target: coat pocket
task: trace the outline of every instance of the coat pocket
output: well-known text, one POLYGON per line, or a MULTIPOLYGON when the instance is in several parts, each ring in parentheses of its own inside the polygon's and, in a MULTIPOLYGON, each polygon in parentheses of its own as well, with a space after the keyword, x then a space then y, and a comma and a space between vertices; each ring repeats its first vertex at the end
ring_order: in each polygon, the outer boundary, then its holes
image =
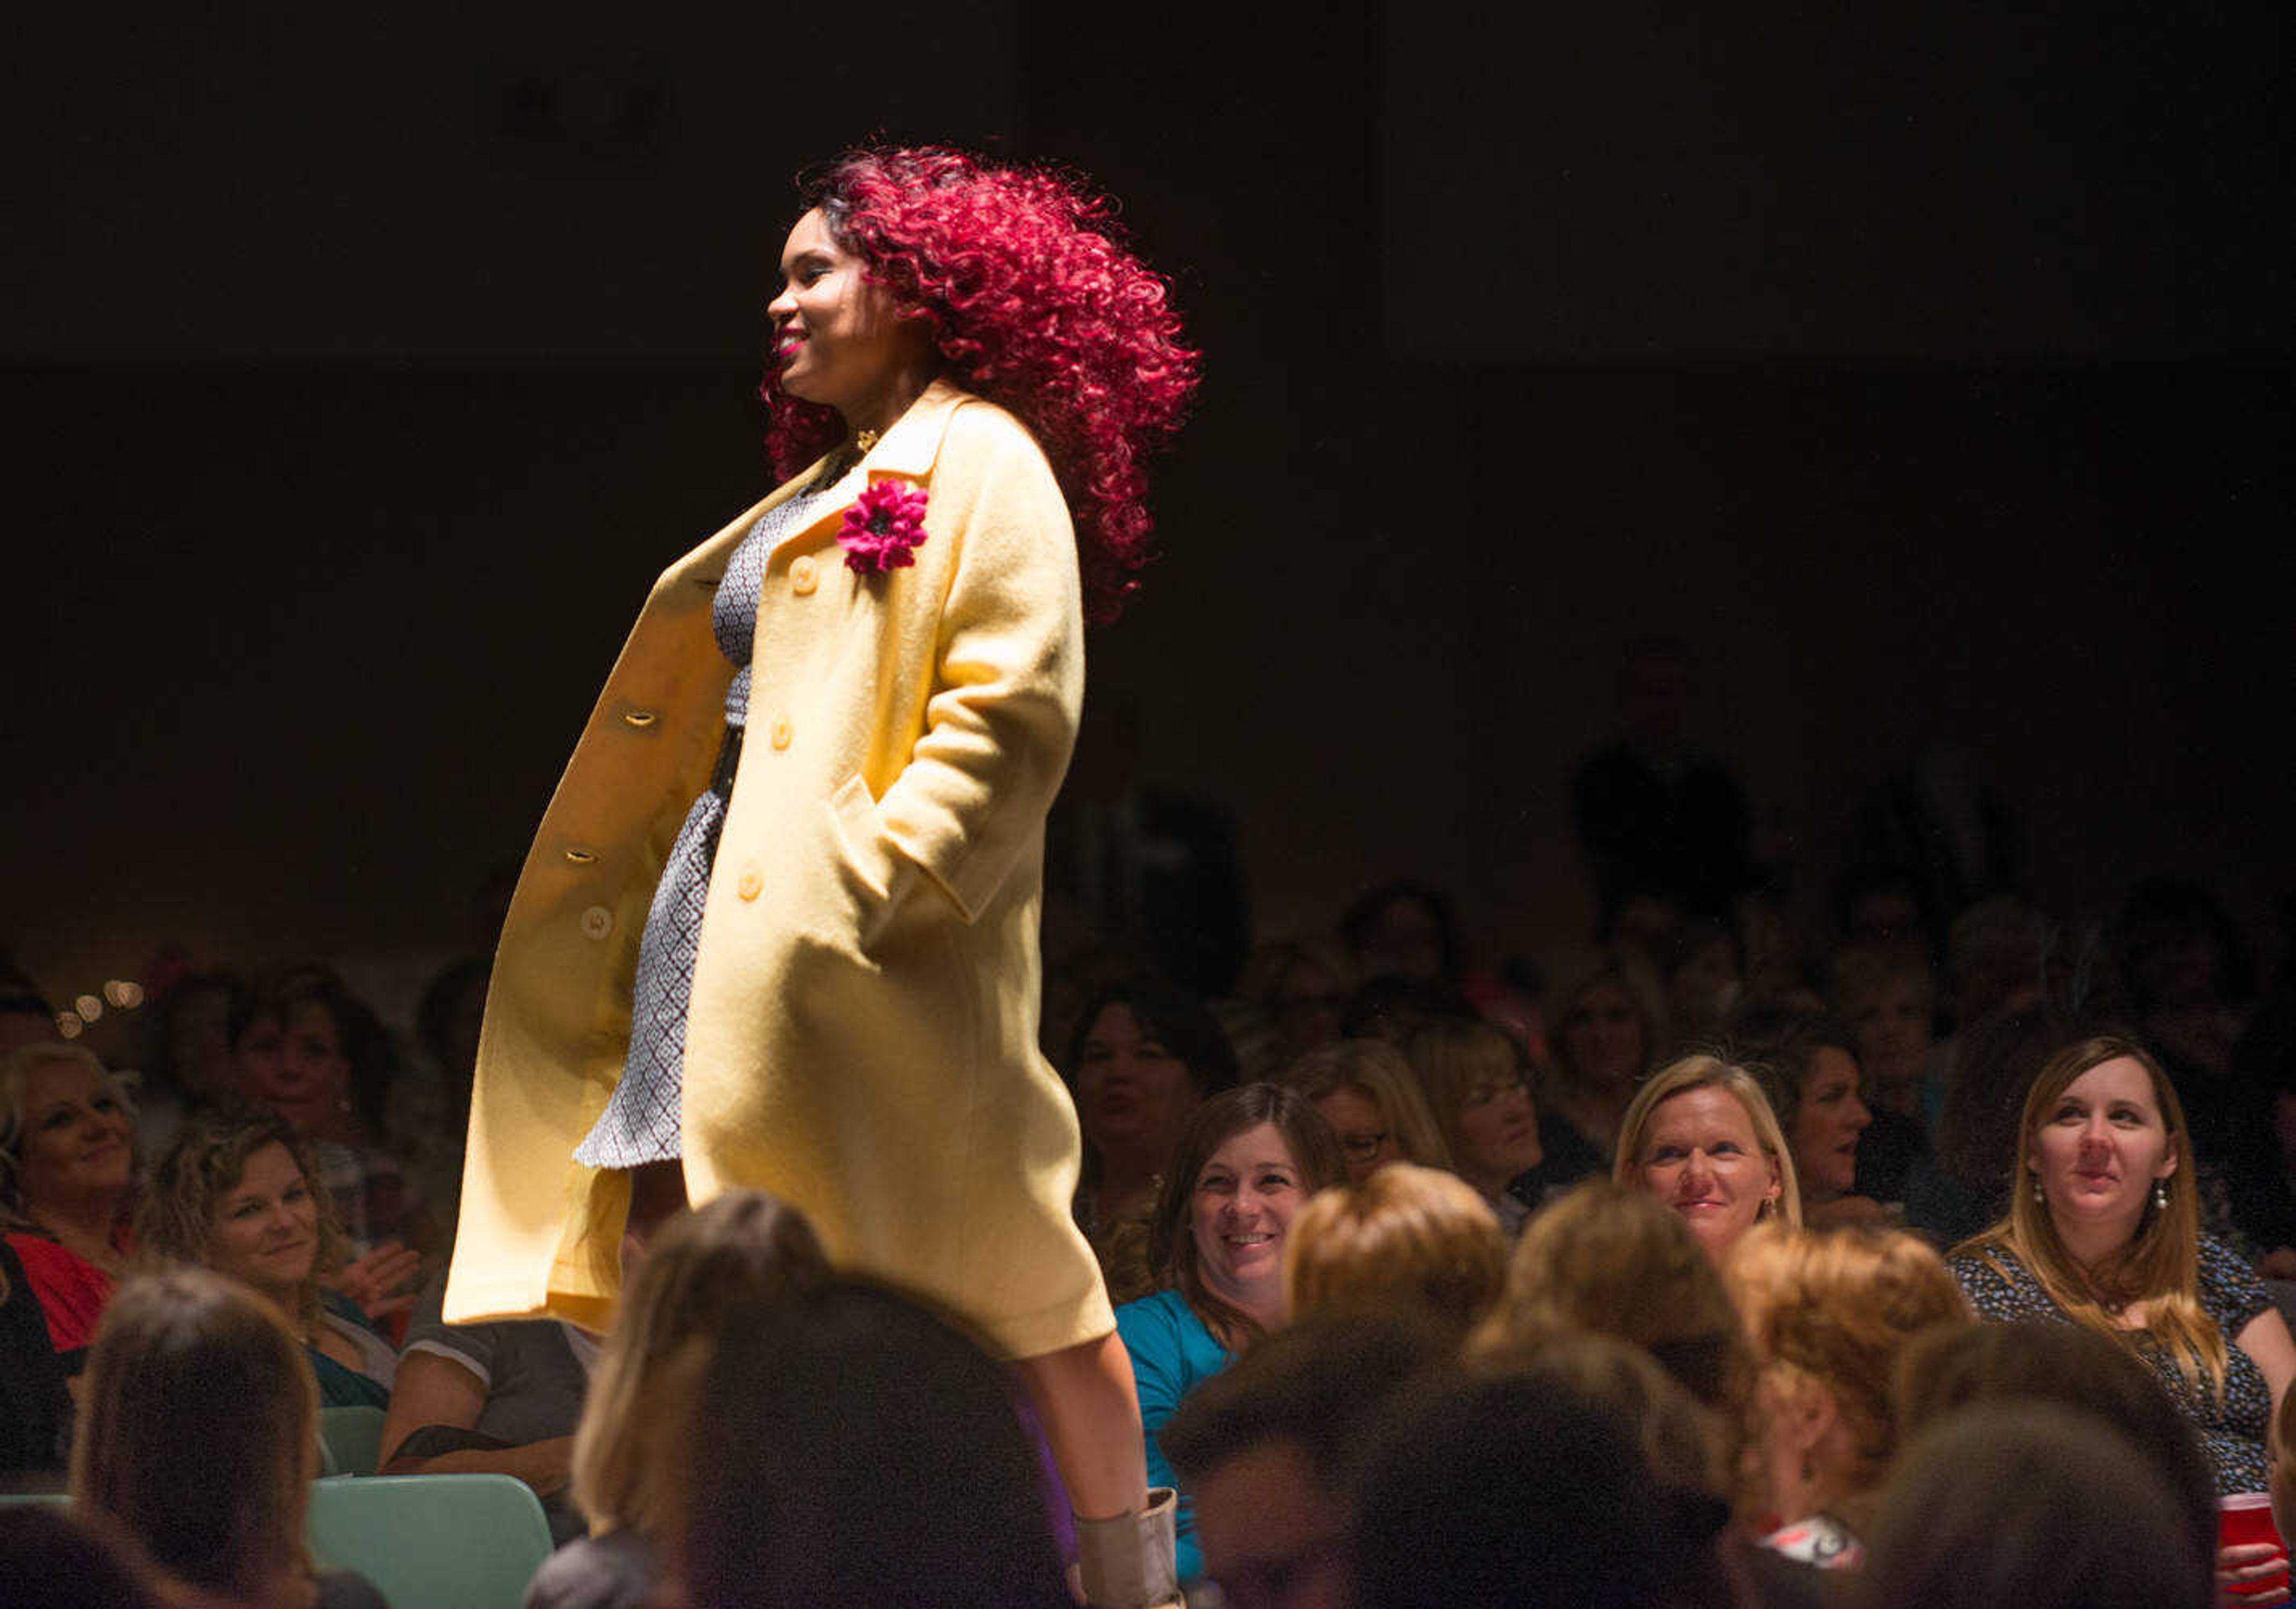
POLYGON ((841 784, 828 800, 832 835, 840 879, 855 903, 857 939, 865 952, 872 948, 898 913, 914 883, 918 868, 891 846, 878 818, 875 803, 863 778, 857 773, 841 784))

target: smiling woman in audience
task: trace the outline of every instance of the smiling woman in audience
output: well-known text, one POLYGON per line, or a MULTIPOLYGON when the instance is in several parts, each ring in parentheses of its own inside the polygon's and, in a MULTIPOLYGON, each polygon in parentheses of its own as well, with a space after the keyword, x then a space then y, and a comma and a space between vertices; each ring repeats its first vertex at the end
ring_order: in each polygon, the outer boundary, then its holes
POLYGON ((284 1118, 235 1108, 194 1114, 155 1170, 152 1191, 138 1221, 139 1252, 156 1260, 203 1266, 239 1281, 271 1304, 303 1343, 324 1406, 387 1406, 397 1361, 392 1349, 365 1323, 354 1303, 322 1287, 321 1274, 340 1262, 340 1233, 306 1144, 284 1118))
POLYGON ((1623 1121, 1614 1170, 1619 1182, 1638 1186, 1674 1211, 1718 1263, 1755 1222, 1775 1218, 1798 1229, 1803 1220, 1795 1165, 1769 1102, 1754 1079, 1745 1070, 1709 1055, 1692 1055, 1662 1067, 1638 1091, 1623 1121))
MULTIPOLYGON (((1158 1445, 1157 1435, 1182 1398, 1269 1331, 1280 1327, 1285 1316, 1284 1260, 1291 1220, 1310 1195, 1344 1178, 1344 1163, 1330 1125, 1305 1096, 1292 1089, 1258 1082, 1215 1096, 1197 1109, 1182 1137, 1151 1227, 1150 1256, 1164 1286, 1157 1294, 1118 1308, 1116 1320, 1137 1380, 1151 1487, 1172 1486, 1172 1475, 1158 1445)), ((1179 1579, 1188 1581, 1201 1570, 1185 1499, 1177 1517, 1179 1579)))
MULTIPOLYGON (((2151 1369, 2200 1433, 2222 1495, 2267 1490, 2267 1425, 2296 1373, 2296 1343, 2252 1271, 2228 1247, 2202 1235, 2192 1146, 2182 1106, 2160 1063, 2134 1040, 2102 1034, 2064 1047, 2046 1064, 2028 1096, 2018 1135, 2014 1190, 2008 1217, 1956 1250, 1948 1262, 1981 1318, 2077 1323, 2128 1348, 2151 1369)), ((2221 1558, 2220 1569, 2244 1581, 2261 1578, 2249 1560, 2221 1558)))
POLYGON ((0 1227, 22 1268, 24 1284, 39 1306, 52 1345, 67 1375, 77 1375, 114 1281, 127 1259, 135 1192, 132 1111, 119 1083, 91 1051, 61 1041, 28 1045, 0 1061, 0 1227))

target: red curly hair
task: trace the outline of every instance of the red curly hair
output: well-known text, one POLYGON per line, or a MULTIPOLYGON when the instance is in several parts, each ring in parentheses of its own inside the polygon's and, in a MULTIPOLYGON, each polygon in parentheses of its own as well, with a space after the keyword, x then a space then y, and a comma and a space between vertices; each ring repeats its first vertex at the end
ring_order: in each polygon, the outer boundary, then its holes
MULTIPOLYGON (((1074 178, 1051 170, 997 165, 951 148, 857 149, 837 160, 803 191, 807 207, 821 209, 831 233, 901 305, 931 319, 937 349, 968 390, 1007 409, 1025 424, 1046 456, 1070 508, 1079 540, 1087 614, 1096 621, 1112 620, 1138 584, 1129 576, 1149 558, 1146 463, 1176 431, 1199 381, 1199 353, 1185 345, 1166 280, 1136 259, 1118 237, 1110 203, 1074 178)), ((772 367, 759 392, 771 410, 766 441, 774 473, 788 479, 843 439, 846 425, 835 410, 784 394, 772 367)))

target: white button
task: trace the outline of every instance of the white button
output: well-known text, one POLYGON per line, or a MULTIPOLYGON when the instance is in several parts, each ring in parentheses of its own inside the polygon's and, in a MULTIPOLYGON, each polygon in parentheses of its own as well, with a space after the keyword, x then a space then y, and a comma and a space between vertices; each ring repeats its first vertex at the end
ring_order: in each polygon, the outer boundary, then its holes
POLYGON ((613 913, 605 906, 593 906, 583 911, 580 919, 581 928, 586 936, 593 940, 602 940, 609 936, 613 927, 613 913))

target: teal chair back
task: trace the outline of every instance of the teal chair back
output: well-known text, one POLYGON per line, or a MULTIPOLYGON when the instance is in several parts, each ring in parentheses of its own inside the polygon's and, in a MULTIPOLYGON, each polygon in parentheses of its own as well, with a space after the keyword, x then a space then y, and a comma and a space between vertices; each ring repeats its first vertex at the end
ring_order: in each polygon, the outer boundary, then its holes
POLYGON ((508 1475, 462 1474, 322 1479, 313 1483, 307 1521, 307 1539, 322 1567, 354 1571, 368 1579, 390 1603, 403 1609, 520 1609, 526 1586, 554 1546, 539 1500, 524 1483, 508 1475))
POLYGON ((324 1474, 369 1476, 376 1474, 380 1465, 381 1438, 385 1416, 382 1409, 369 1406, 324 1407, 318 1413, 324 1474))

